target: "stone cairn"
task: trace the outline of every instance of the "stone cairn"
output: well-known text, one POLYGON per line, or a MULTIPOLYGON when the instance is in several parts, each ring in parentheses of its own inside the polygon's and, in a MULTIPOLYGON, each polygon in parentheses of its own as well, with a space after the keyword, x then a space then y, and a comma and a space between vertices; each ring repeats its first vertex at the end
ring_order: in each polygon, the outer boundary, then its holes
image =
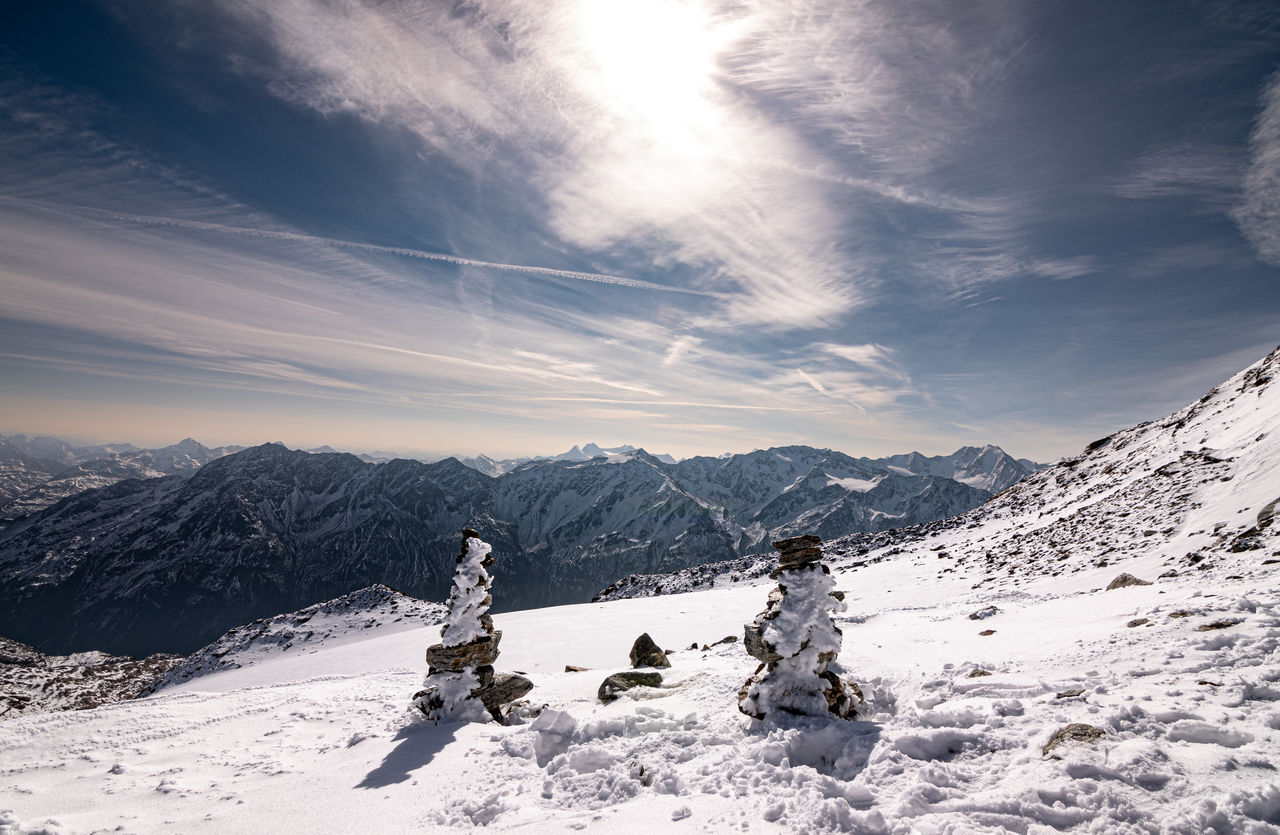
POLYGON ((484 721, 489 717, 505 723, 510 703, 529 692, 533 685, 527 678, 517 674, 495 674, 493 664, 499 654, 498 647, 502 632, 494 629, 492 617, 487 613, 493 601, 489 591, 492 581, 486 569, 495 562, 490 545, 480 539, 476 531, 464 528, 462 546, 457 562, 441 643, 428 646, 426 658, 429 668, 423 689, 414 695, 414 704, 427 718, 437 721, 484 721))
POLYGON ((772 544, 779 553, 779 567, 770 575, 779 585, 770 593, 766 609, 745 627, 744 646, 748 653, 762 663, 739 691, 739 710, 756 719, 765 719, 778 713, 811 716, 832 715, 842 718, 855 718, 854 697, 862 698, 856 684, 843 682, 833 665, 841 647, 842 633, 832 620, 832 614, 845 611, 842 592, 835 590, 829 567, 821 562, 821 539, 811 534, 776 541, 772 544))

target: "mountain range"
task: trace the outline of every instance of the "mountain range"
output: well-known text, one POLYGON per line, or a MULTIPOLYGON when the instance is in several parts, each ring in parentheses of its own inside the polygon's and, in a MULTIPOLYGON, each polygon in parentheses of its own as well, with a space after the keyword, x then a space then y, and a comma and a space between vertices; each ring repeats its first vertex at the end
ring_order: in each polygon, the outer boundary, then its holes
MULTIPOLYGON (((1139 424, 1088 444, 1081 453, 1034 472, 979 507, 949 518, 876 532, 851 533, 826 543, 824 552, 854 569, 909 553, 935 552, 936 573, 972 578, 976 590, 998 575, 1014 586, 1037 577, 1063 577, 1149 557, 1143 567, 1171 576, 1213 571, 1227 562, 1238 574, 1240 554, 1257 568, 1280 563, 1280 527, 1273 524, 1280 511, 1280 448, 1276 404, 1280 397, 1280 351, 1279 347, 1267 357, 1168 417, 1139 424)), ((716 564, 706 564, 668 573, 623 577, 595 597, 601 601, 752 583, 773 569, 773 558, 749 555, 716 564)))
MULTIPOLYGON (((675 570, 767 550, 769 539, 803 529, 828 537, 931 521, 968 510, 990 497, 991 491, 952 478, 801 445, 720 457, 695 457, 674 464, 638 449, 585 459, 528 462, 494 479, 451 458, 432 463, 399 459, 378 465, 344 453, 312 454, 267 444, 208 460, 195 470, 154 478, 130 478, 72 495, 0 527, 0 633, 56 653, 87 647, 135 655, 195 649, 235 624, 295 608, 379 582, 426 599, 442 599, 448 590, 458 529, 471 526, 493 544, 507 579, 494 594, 497 611, 581 601, 620 576, 675 570)), ((1028 470, 996 447, 961 449, 951 462, 920 458, 930 466, 999 490, 1028 470)))

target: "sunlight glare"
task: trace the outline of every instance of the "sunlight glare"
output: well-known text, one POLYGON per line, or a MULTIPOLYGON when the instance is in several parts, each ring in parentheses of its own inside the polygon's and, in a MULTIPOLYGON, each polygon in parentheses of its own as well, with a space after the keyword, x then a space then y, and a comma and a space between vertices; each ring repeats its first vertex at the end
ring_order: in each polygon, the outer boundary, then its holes
POLYGON ((670 147, 688 151, 696 150, 698 136, 708 128, 718 55, 732 38, 728 27, 715 22, 702 4, 689 0, 584 0, 582 19, 587 49, 598 71, 599 95, 619 114, 643 123, 654 139, 670 147))

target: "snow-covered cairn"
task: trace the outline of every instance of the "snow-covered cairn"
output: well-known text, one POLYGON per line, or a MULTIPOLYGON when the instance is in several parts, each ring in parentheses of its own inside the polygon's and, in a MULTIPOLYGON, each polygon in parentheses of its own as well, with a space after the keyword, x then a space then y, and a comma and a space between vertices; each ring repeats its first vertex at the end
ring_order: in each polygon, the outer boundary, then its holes
POLYGON ((762 663, 739 691, 739 710, 755 719, 764 719, 778 713, 817 716, 831 714, 843 718, 853 718, 855 705, 851 693, 860 696, 856 684, 845 685, 838 674, 840 667, 831 668, 841 648, 842 634, 830 615, 844 611, 843 593, 835 590, 829 567, 821 562, 821 539, 813 534, 775 541, 772 546, 780 553, 779 566, 770 576, 780 582, 770 594, 766 609, 745 627, 744 645, 747 652, 762 663))
POLYGON ((414 705, 432 720, 483 721, 491 716, 498 721, 505 721, 504 706, 528 692, 533 685, 527 678, 513 674, 495 674, 493 664, 499 654, 498 647, 502 632, 495 630, 488 610, 493 601, 489 591, 492 581, 486 569, 495 562, 490 545, 479 538, 476 531, 464 528, 462 548, 458 557, 441 643, 429 646, 426 653, 429 670, 423 688, 414 697, 414 705))

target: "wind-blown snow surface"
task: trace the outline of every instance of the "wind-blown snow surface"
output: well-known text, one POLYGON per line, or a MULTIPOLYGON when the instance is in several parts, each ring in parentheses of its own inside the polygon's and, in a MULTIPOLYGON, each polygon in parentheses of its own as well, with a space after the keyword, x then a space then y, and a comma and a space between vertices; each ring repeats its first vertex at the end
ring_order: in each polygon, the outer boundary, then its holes
POLYGON ((865 552, 856 540, 832 543, 826 553, 848 604, 840 663, 868 697, 860 721, 811 720, 759 727, 736 711, 736 691, 756 666, 737 642, 686 650, 735 634, 763 607, 772 582, 764 578, 699 592, 506 613, 494 619, 505 635, 498 669, 524 671, 537 685, 528 699, 547 710, 529 725, 431 724, 413 720, 407 708, 436 630, 383 626, 331 635, 309 655, 260 655, 257 663, 172 686, 149 699, 7 723, 0 744, 0 822, 15 831, 411 831, 487 825, 500 831, 731 831, 1219 833, 1280 833, 1280 653, 1280 525, 1270 522, 1280 494, 1280 456, 1273 430, 1280 407, 1279 352, 1171 418, 1120 432, 1081 457, 1046 470, 957 521, 922 526, 865 552), (635 688, 606 706, 594 699, 602 677, 626 667, 630 643, 644 630, 672 653, 662 689, 635 688), (1069 742, 1043 753, 1055 731, 1075 722, 1095 726, 1104 734, 1093 743, 1069 742), (1122 570, 1153 583, 1105 590, 1122 570))

